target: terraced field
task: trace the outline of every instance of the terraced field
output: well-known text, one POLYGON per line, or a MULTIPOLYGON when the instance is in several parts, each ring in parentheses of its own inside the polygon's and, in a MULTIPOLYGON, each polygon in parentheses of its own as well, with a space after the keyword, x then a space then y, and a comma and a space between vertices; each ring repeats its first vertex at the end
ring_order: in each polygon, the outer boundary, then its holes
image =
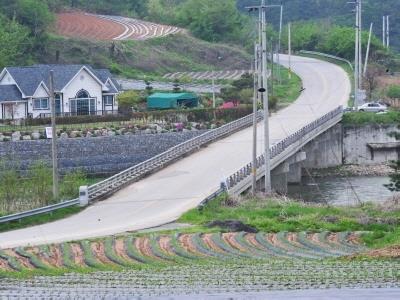
POLYGON ((183 29, 173 26, 157 24, 140 20, 117 16, 98 15, 79 12, 68 12, 66 13, 61 13, 57 15, 57 32, 61 35, 69 37, 84 39, 109 41, 114 40, 144 40, 152 38, 163 37, 172 34, 183 32, 183 29))
POLYGON ((163 76, 163 78, 171 80, 176 79, 188 78, 194 80, 209 80, 213 79, 220 80, 236 80, 240 79, 243 75, 252 72, 249 70, 227 70, 225 71, 217 71, 195 72, 184 72, 168 73, 163 76))
POLYGON ((137 267, 145 265, 161 265, 213 259, 232 261, 239 258, 252 259, 290 258, 319 259, 338 257, 350 255, 363 250, 362 246, 358 244, 358 236, 352 233, 330 233, 326 232, 314 234, 304 232, 300 233, 292 233, 283 232, 275 234, 257 233, 259 234, 241 233, 187 234, 163 235, 153 235, 142 237, 127 236, 123 237, 109 237, 101 240, 76 242, 45 246, 0 250, 0 270, 7 272, 12 272, 42 270, 88 268, 101 269, 117 267, 137 267))

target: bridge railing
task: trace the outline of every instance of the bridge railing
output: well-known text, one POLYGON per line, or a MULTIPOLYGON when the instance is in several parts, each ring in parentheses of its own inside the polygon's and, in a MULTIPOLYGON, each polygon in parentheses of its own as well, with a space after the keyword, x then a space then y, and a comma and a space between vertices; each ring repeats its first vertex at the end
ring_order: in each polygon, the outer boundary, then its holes
MULTIPOLYGON (((163 153, 130 168, 103 181, 89 187, 89 199, 92 200, 103 197, 120 189, 128 184, 136 181, 144 176, 157 170, 188 153, 200 148, 202 146, 251 125, 253 120, 253 114, 247 116, 205 133, 171 148, 163 153)), ((258 111, 258 118, 262 119, 262 113, 258 111)))
MULTIPOLYGON (((283 152, 290 146, 299 141, 312 131, 323 125, 334 118, 343 113, 343 107, 341 106, 337 108, 311 123, 305 126, 296 132, 290 135, 278 143, 274 145, 270 148, 270 155, 271 159, 276 157, 283 152)), ((251 162, 227 178, 225 183, 228 190, 232 188, 246 178, 252 174, 253 163, 251 162)), ((257 158, 257 162, 256 169, 258 169, 265 165, 265 157, 266 156, 262 155, 257 158)))
MULTIPOLYGON (((88 192, 89 200, 93 201, 116 192, 125 186, 132 183, 174 161, 189 153, 198 149, 203 146, 251 125, 253 121, 253 114, 251 114, 222 126, 218 128, 205 133, 171 148, 164 152, 150 159, 119 173, 105 180, 88 187, 88 192)), ((79 199, 75 199, 53 205, 28 211, 7 216, 0 217, 0 224, 25 218, 45 213, 49 213, 57 210, 79 204, 79 199)), ((257 112, 257 118, 262 120, 262 112, 257 112)))

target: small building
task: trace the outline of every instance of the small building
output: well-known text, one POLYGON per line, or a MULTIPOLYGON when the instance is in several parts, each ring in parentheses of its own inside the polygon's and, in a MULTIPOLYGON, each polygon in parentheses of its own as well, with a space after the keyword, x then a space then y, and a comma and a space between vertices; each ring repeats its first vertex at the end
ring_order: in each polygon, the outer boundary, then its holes
POLYGON ((0 119, 16 119, 49 117, 51 113, 49 83, 50 71, 54 70, 54 84, 56 111, 57 116, 94 115, 98 115, 109 114, 118 112, 117 96, 120 91, 120 87, 109 71, 105 69, 94 69, 86 65, 35 65, 26 67, 7 67, 2 70, 0 74, 0 119))
POLYGON ((167 109, 188 108, 193 108, 198 107, 199 103, 199 98, 195 94, 189 93, 156 93, 148 97, 147 102, 147 108, 151 110, 162 109, 167 109))

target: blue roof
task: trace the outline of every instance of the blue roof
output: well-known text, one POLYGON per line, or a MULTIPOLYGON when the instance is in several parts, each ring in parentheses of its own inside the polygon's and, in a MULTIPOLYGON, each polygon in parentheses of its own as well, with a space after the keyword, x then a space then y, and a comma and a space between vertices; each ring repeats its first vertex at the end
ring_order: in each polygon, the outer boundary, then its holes
POLYGON ((0 102, 13 101, 17 101, 22 100, 22 95, 18 88, 14 85, 0 85, 0 102))

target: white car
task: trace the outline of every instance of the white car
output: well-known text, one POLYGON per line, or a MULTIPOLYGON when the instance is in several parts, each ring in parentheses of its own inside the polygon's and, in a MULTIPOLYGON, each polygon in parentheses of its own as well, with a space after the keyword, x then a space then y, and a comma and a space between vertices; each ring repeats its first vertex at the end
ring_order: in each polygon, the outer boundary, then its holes
POLYGON ((385 105, 378 103, 365 103, 357 108, 358 111, 365 112, 374 112, 378 113, 379 112, 383 112, 387 111, 388 107, 385 105))

